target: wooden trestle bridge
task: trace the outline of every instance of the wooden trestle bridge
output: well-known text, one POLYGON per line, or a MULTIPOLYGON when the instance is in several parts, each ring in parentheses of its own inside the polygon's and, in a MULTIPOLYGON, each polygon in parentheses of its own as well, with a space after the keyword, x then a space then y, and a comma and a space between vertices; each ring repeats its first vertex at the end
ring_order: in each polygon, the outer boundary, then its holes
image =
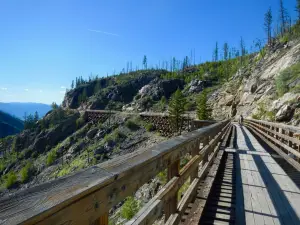
POLYGON ((167 170, 167 184, 126 224, 152 224, 163 217, 166 224, 278 224, 295 225, 300 224, 300 142, 299 138, 300 128, 279 124, 255 120, 246 120, 242 126, 229 120, 214 123, 180 136, 172 138, 153 147, 135 152, 106 162, 69 176, 62 178, 25 190, 4 198, 0 199, 0 224, 78 225, 83 224, 107 225, 109 218, 109 210, 139 189, 143 185, 162 171, 167 170), (177 197, 178 191, 188 178, 190 178, 190 185, 179 202, 177 197), (187 155, 191 155, 189 162, 180 169, 180 159, 187 155))

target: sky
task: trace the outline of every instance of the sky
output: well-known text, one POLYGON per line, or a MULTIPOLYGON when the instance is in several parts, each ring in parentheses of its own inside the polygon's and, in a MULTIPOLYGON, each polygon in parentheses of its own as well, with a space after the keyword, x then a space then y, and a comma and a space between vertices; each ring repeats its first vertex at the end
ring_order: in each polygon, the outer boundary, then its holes
MULTIPOLYGON (((28 0, 0 0, 0 102, 36 102, 49 104, 53 102, 61 103, 66 89, 70 87, 72 80, 79 76, 86 78, 90 75, 106 76, 114 71, 119 72, 126 67, 127 61, 132 61, 133 68, 137 65, 141 68, 143 56, 147 55, 149 65, 156 65, 159 61, 170 60, 172 56, 182 60, 185 55, 190 55, 191 49, 195 49, 196 63, 211 60, 214 46, 217 41, 221 45, 226 41, 231 46, 238 46, 241 35, 249 49, 256 38, 265 38, 265 33, 263 28, 264 14, 268 8, 272 7, 274 22, 278 22, 278 10, 279 0, 150 0, 146 1, 140 0, 28 0)), ((295 18, 295 8, 296 0, 284 0, 284 4, 289 13, 295 18)))

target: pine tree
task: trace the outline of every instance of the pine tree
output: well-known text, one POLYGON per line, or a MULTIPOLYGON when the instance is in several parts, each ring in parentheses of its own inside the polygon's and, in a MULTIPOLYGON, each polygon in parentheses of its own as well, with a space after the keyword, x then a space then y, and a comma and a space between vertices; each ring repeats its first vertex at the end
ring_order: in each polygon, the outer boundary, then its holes
POLYGON ((242 67, 243 65, 244 57, 246 54, 246 49, 244 41, 242 37, 241 36, 240 43, 240 50, 241 56, 240 61, 242 67))
POLYGON ((271 37, 272 39, 271 33, 272 27, 271 27, 273 19, 272 15, 271 6, 265 14, 264 25, 265 30, 267 34, 268 45, 269 44, 271 44, 271 37))
POLYGON ((283 1, 284 0, 280 0, 279 5, 279 10, 280 26, 281 35, 282 37, 287 30, 287 26, 288 20, 287 21, 288 16, 287 11, 284 6, 283 1))
POLYGON ((205 89, 198 97, 197 102, 197 116, 199 120, 208 120, 210 118, 209 111, 207 105, 207 93, 205 89))
POLYGON ((229 54, 229 50, 228 43, 224 43, 223 49, 224 55, 224 60, 227 61, 228 59, 229 54))
POLYGON ((100 81, 97 81, 95 86, 94 89, 94 94, 96 94, 100 91, 101 87, 100 85, 100 81))
POLYGON ((180 90, 178 88, 177 91, 172 95, 170 100, 169 103, 169 114, 171 122, 175 130, 175 132, 179 132, 180 135, 181 133, 184 119, 183 115, 185 112, 185 108, 186 100, 184 96, 180 90))
POLYGON ((298 20, 297 22, 300 23, 300 0, 297 0, 296 7, 296 9, 298 20))
POLYGON ((85 102, 87 99, 87 91, 85 87, 82 94, 82 102, 85 102))
POLYGON ((166 103, 166 97, 164 96, 162 96, 160 102, 159 103, 159 107, 161 111, 164 111, 166 103))
POLYGON ((74 80, 72 80, 71 87, 71 89, 74 89, 74 80))
POLYGON ((147 57, 148 56, 144 55, 143 62, 144 69, 147 69, 147 57))
POLYGON ((34 115, 34 120, 36 123, 39 119, 39 116, 37 110, 34 115))
POLYGON ((218 48, 218 42, 216 42, 216 46, 214 52, 214 61, 217 62, 218 60, 219 49, 218 48))

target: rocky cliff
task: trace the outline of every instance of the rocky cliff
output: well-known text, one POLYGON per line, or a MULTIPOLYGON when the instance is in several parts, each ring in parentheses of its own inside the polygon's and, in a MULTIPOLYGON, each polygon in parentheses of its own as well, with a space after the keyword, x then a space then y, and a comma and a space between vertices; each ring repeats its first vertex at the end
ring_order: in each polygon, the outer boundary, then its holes
POLYGON ((213 112, 214 119, 221 119, 233 117, 237 118, 240 114, 246 117, 251 117, 268 120, 275 120, 279 122, 286 122, 295 125, 299 125, 299 102, 300 92, 299 88, 300 82, 300 42, 295 40, 284 44, 279 42, 273 46, 266 48, 266 53, 263 57, 261 53, 255 54, 248 64, 241 69, 232 77, 230 81, 226 83, 218 90, 213 93, 209 100, 212 106, 213 112), (283 92, 279 89, 285 88, 283 92))

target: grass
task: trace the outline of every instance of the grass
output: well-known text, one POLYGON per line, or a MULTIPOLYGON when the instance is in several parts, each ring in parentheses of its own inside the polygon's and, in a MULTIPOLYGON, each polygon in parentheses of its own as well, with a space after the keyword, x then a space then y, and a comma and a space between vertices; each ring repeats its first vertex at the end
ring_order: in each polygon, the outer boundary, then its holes
POLYGON ((12 171, 8 173, 7 176, 5 184, 5 187, 9 189, 10 188, 17 182, 17 177, 13 171, 12 171))
POLYGON ((167 170, 163 170, 165 171, 161 171, 157 176, 162 185, 165 185, 167 182, 167 170))
POLYGON ((27 162, 27 163, 20 171, 21 182, 24 183, 28 181, 32 175, 33 169, 32 164, 29 162, 27 162))
POLYGON ((77 171, 84 168, 86 164, 86 160, 85 158, 77 157, 77 158, 73 160, 70 164, 64 164, 64 165, 60 171, 59 172, 57 176, 60 177, 70 174, 72 172, 77 171))
POLYGON ((55 161, 57 156, 56 151, 54 148, 53 150, 52 150, 47 154, 46 163, 48 166, 52 165, 55 161))
POLYGON ((189 177, 186 181, 181 187, 178 192, 178 196, 177 197, 178 201, 180 201, 182 197, 182 195, 186 192, 190 185, 190 179, 189 177))
POLYGON ((127 197, 121 209, 121 216, 125 219, 129 220, 139 211, 140 207, 140 205, 138 201, 132 197, 130 196, 131 197, 127 197))
POLYGON ((135 123, 137 122, 132 119, 130 119, 125 122, 125 126, 131 130, 134 130, 132 131, 139 129, 140 125, 139 127, 139 124, 135 123))
POLYGON ((146 131, 150 132, 153 131, 154 131, 154 127, 152 123, 148 123, 144 125, 146 126, 145 127, 146 131))
POLYGON ((298 92, 300 91, 300 85, 298 85, 290 89, 288 85, 298 79, 300 75, 300 63, 298 63, 282 71, 275 81, 276 83, 276 91, 279 98, 289 91, 298 92))

